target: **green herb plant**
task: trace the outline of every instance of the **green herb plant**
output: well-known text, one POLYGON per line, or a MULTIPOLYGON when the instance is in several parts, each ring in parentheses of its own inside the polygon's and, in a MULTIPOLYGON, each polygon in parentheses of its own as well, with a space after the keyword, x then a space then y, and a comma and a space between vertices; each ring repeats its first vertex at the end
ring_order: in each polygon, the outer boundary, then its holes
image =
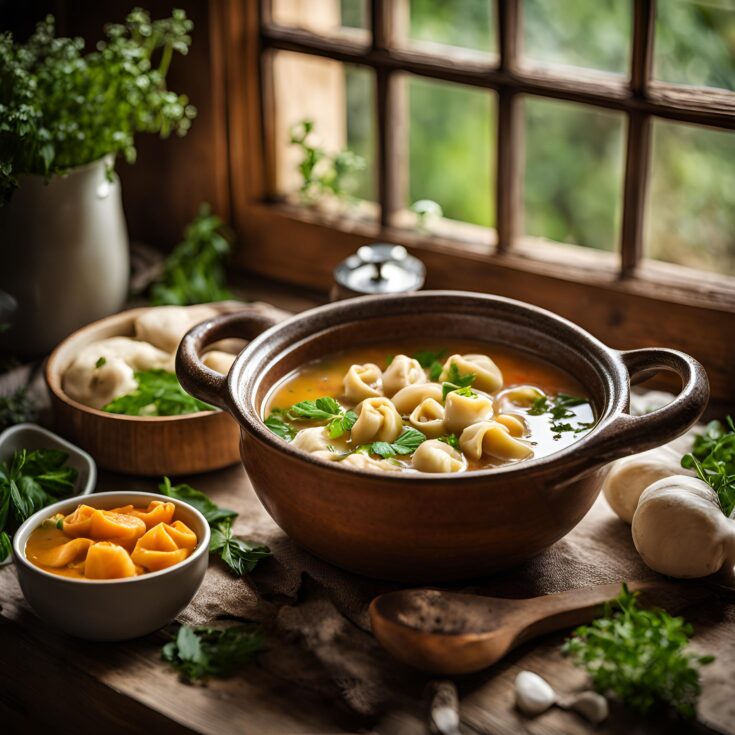
POLYGON ((694 717, 701 688, 699 677, 699 668, 712 662, 715 657, 694 655, 685 651, 693 628, 680 617, 673 617, 661 610, 639 608, 637 600, 638 592, 630 592, 624 583, 620 595, 604 606, 601 617, 591 623, 577 628, 563 646, 564 653, 570 655, 576 664, 586 669, 596 690, 604 695, 616 697, 627 706, 643 715, 662 707, 670 707, 683 717, 694 717))
POLYGON ((175 374, 161 369, 153 369, 144 371, 135 371, 134 376, 138 383, 138 387, 132 392, 116 398, 104 406, 103 410, 112 413, 139 416, 167 416, 188 414, 200 411, 213 410, 213 407, 191 396, 181 387, 175 374))
POLYGON ((366 168, 365 159, 347 149, 331 154, 315 143, 314 120, 305 119, 291 127, 289 142, 301 152, 301 162, 297 165, 301 180, 300 192, 305 201, 311 203, 325 195, 329 195, 342 199, 349 199, 353 176, 366 168))
POLYGON ((576 419, 576 414, 570 408, 589 403, 588 399, 562 393, 558 393, 555 397, 540 396, 533 401, 528 411, 528 415, 542 415, 547 413, 552 417, 551 428, 554 433, 553 439, 560 439, 562 434, 566 432, 580 433, 592 427, 595 422, 581 422, 576 419), (565 419, 575 419, 576 423, 571 423, 565 419))
POLYGON ((187 484, 172 485, 168 477, 164 477, 158 489, 163 495, 189 503, 199 510, 210 525, 211 537, 209 548, 210 554, 217 554, 233 573, 240 576, 253 571, 259 561, 271 555, 269 548, 265 545, 238 538, 233 535, 232 523, 238 514, 234 511, 217 506, 206 494, 187 484))
POLYGON ((35 174, 49 177, 97 160, 109 154, 122 154, 130 164, 136 159, 135 134, 144 132, 157 133, 163 138, 175 133, 185 136, 196 113, 186 97, 167 89, 166 78, 174 53, 187 54, 191 41, 189 34, 193 27, 183 10, 174 10, 169 18, 152 20, 146 11, 135 7, 122 24, 110 24, 105 27, 105 39, 97 44, 96 50, 85 54, 82 38, 57 38, 53 15, 38 23, 34 33, 25 44, 15 43, 10 33, 0 34, 0 204, 7 201, 18 184, 18 175, 35 174))
POLYGON ((691 453, 684 456, 681 462, 682 466, 689 469, 694 468, 699 478, 710 485, 716 493, 724 514, 729 517, 735 509, 735 424, 732 418, 728 416, 724 425, 718 421, 710 422, 703 433, 696 436, 691 453))
POLYGON ((75 494, 74 484, 78 474, 76 469, 65 465, 69 456, 66 452, 50 449, 41 449, 33 450, 21 449, 14 452, 12 459, 8 462, 0 462, 0 562, 10 554, 10 539, 21 524, 32 515, 44 507, 57 501, 75 494))
POLYGON ((183 239, 166 258, 161 276, 151 287, 150 296, 152 305, 188 305, 229 299, 232 295, 225 285, 226 281, 225 262, 230 253, 233 234, 221 219, 212 213, 209 204, 203 203, 197 216, 185 229, 183 239))
POLYGON ((286 409, 274 409, 264 423, 274 433, 285 440, 290 441, 295 437, 296 429, 291 422, 308 422, 325 423, 329 437, 333 439, 339 438, 352 429, 357 419, 355 411, 345 409, 333 398, 328 396, 299 402, 286 409))
POLYGON ((245 666, 265 646, 261 627, 254 624, 246 624, 223 628, 216 628, 205 626, 194 627, 183 625, 179 628, 176 637, 162 647, 162 658, 178 670, 184 680, 190 683, 210 676, 225 677, 230 676, 245 666))

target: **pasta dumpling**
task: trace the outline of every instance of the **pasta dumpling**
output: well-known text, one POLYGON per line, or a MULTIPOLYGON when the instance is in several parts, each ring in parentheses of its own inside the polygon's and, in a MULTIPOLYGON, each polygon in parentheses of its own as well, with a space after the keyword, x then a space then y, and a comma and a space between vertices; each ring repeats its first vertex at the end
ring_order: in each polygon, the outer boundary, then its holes
POLYGON ((409 417, 409 421, 414 428, 421 431, 429 438, 435 438, 445 433, 444 421, 445 411, 444 407, 436 400, 432 398, 426 398, 412 411, 409 417))
POLYGON ((419 445, 412 458, 412 467, 419 471, 433 473, 442 473, 459 472, 465 469, 466 462, 462 454, 448 444, 435 439, 430 439, 419 445))
POLYGON ((88 535, 91 523, 92 516, 96 512, 95 508, 81 503, 72 513, 64 517, 62 524, 63 531, 65 535, 71 538, 75 538, 88 535))
POLYGON ((426 374, 418 361, 403 354, 399 354, 394 357, 391 363, 382 375, 382 382, 384 394, 391 397, 401 389, 409 385, 425 383, 427 382, 426 374))
POLYGON ((458 434, 470 425, 490 418, 493 414, 493 400, 488 396, 473 392, 469 395, 454 391, 447 394, 445 401, 445 409, 444 424, 449 432, 458 434))
POLYGON ((508 427, 497 421, 483 421, 467 427, 462 433, 459 440, 461 450, 469 459, 479 460, 484 454, 503 461, 525 459, 533 454, 531 447, 515 438, 511 434, 508 427))
POLYGON ((364 444, 377 441, 392 442, 402 433, 403 425, 401 416, 390 399, 383 397, 376 397, 363 400, 355 409, 358 417, 352 428, 352 441, 356 444, 364 444))
POLYGON ((111 579, 131 577, 136 576, 136 570, 135 565, 129 553, 121 545, 108 541, 99 541, 90 545, 85 562, 84 571, 85 577, 92 579, 111 579))
POLYGON ((454 364, 461 375, 475 374, 473 388, 491 393, 500 389, 504 383, 502 373, 495 363, 486 355, 478 354, 470 354, 462 355, 456 354, 449 357, 445 362, 439 381, 449 381, 451 365, 454 364))
POLYGON ((511 436, 518 438, 524 436, 526 432, 526 425, 521 417, 510 414, 497 414, 493 419, 507 428, 511 436))
POLYGON ((187 307, 177 306, 162 306, 146 310, 135 321, 134 327, 136 338, 149 343, 166 352, 174 353, 186 332, 198 323, 216 316, 219 312, 215 307, 201 304, 187 307))
POLYGON ((344 391, 344 395, 347 400, 352 403, 357 403, 368 398, 382 396, 382 372, 376 363, 366 363, 364 364, 353 364, 343 378, 344 391))
POLYGON ((150 502, 146 509, 137 508, 131 505, 113 509, 113 512, 121 514, 131 515, 141 519, 148 530, 160 522, 171 523, 175 512, 175 506, 172 502, 157 501, 155 500, 150 502))
POLYGON ((428 398, 430 398, 438 402, 442 402, 442 387, 436 383, 411 384, 398 391, 391 399, 396 409, 401 415, 406 416, 410 415, 419 404, 428 398))
POLYGON ((539 389, 533 386, 527 385, 513 387, 505 390, 497 396, 497 401, 519 407, 531 407, 536 400, 544 398, 545 394, 539 389))
POLYGON ((92 540, 84 538, 75 538, 55 547, 43 551, 34 556, 33 561, 53 568, 60 568, 72 563, 83 560, 94 542, 92 540))
POLYGON ((292 442, 292 446, 309 453, 314 453, 323 451, 334 454, 327 449, 330 443, 330 439, 325 427, 311 427, 300 430, 296 435, 292 442))
POLYGON ((357 469, 380 472, 387 471, 397 471, 401 468, 385 460, 378 460, 364 454, 356 453, 347 456, 341 462, 346 465, 357 469))
POLYGON ((97 509, 91 516, 89 526, 85 535, 92 539, 113 541, 121 545, 131 545, 146 532, 146 525, 142 519, 132 515, 97 509))
POLYGON ((138 540, 131 555, 132 561, 149 571, 157 571, 178 563, 186 559, 196 545, 196 536, 183 522, 177 521, 173 526, 165 523, 159 523, 138 540))

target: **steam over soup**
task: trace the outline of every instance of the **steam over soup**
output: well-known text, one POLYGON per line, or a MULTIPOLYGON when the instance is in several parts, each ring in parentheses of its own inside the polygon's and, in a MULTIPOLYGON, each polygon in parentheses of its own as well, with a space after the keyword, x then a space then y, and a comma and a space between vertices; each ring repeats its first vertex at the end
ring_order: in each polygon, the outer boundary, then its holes
POLYGON ((180 520, 175 520, 175 505, 170 502, 153 500, 146 508, 129 505, 110 510, 98 509, 82 503, 69 515, 57 514, 44 521, 30 534, 25 551, 27 560, 45 571, 62 576, 78 579, 119 579, 161 570, 183 561, 193 552, 198 542, 196 534, 180 520))
POLYGON ((595 421, 593 409, 580 383, 559 368, 508 347, 479 342, 427 339, 365 346, 334 354, 307 364, 285 377, 271 392, 265 404, 266 427, 293 446, 325 460, 339 462, 348 467, 377 471, 446 473, 492 468, 550 454, 567 446, 591 429, 595 421))

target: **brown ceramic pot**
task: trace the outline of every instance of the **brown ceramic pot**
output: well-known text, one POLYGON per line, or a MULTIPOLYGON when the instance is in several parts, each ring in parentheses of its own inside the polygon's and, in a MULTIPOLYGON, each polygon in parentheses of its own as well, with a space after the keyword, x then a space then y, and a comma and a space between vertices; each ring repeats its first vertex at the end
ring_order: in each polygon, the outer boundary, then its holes
POLYGON ((241 457, 258 496, 273 519, 294 540, 319 557, 348 570, 373 577, 415 583, 440 582, 480 575, 524 561, 561 538, 583 518, 597 497, 605 465, 612 460, 662 444, 680 435, 700 417, 709 396, 708 380, 700 363, 679 351, 657 348, 620 352, 607 347, 578 326, 550 312, 513 300, 466 292, 430 291, 394 296, 363 297, 319 307, 272 326, 267 320, 247 313, 227 315, 195 326, 183 340, 177 355, 177 374, 183 386, 198 398, 226 409, 241 425, 241 457), (379 473, 356 470, 310 456, 272 434, 260 419, 264 401, 274 383, 309 360, 356 345, 424 334, 436 338, 481 339, 509 344, 567 370, 585 386, 599 418, 596 427, 571 446, 552 455, 496 469, 453 474, 379 473), (683 386, 679 396, 667 406, 640 418, 628 415, 630 380, 661 368, 679 373, 683 386), (197 356, 210 342, 231 337, 252 339, 224 378, 203 366, 197 356))

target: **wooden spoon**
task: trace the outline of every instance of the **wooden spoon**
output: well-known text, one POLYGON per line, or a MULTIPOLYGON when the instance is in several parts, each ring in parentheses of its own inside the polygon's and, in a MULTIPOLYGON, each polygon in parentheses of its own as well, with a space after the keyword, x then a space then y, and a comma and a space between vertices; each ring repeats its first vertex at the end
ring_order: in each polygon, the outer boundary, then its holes
MULTIPOLYGON (((394 657, 414 667, 435 673, 448 675, 475 672, 494 664, 514 647, 537 636, 589 622, 600 614, 600 605, 620 594, 620 584, 608 584, 526 599, 509 599, 448 592, 431 589, 408 589, 380 595, 371 601, 370 612, 373 632, 380 643, 394 657)), ((673 609, 712 595, 711 589, 672 582, 629 582, 628 589, 640 591, 644 604, 673 609)))

